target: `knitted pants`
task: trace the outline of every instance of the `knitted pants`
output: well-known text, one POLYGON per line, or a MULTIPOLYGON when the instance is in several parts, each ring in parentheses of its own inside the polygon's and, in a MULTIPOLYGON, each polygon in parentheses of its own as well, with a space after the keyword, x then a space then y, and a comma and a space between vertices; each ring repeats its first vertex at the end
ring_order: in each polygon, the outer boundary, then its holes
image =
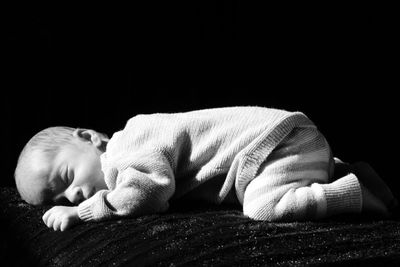
MULTIPOLYGON (((325 192, 321 184, 330 184, 330 179, 333 175, 333 169, 334 165, 330 148, 323 135, 315 128, 295 128, 292 132, 287 135, 268 157, 261 166, 255 178, 249 182, 244 192, 243 201, 243 211, 245 215, 257 220, 279 221, 316 219, 326 217, 327 203, 325 192)), ((352 180, 356 177, 350 177, 352 180)))

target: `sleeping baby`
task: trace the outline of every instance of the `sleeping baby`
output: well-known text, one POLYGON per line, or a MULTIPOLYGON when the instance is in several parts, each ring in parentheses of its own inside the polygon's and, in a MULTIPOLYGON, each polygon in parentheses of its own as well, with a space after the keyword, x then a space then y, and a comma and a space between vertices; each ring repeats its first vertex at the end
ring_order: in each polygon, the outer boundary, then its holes
POLYGON ((344 213, 367 213, 385 217, 390 216, 390 209, 398 204, 388 186, 367 163, 346 164, 333 157, 329 144, 311 120, 304 113, 261 107, 242 106, 208 109, 169 114, 163 113, 138 115, 130 119, 122 130, 114 133, 111 139, 96 130, 65 127, 52 127, 42 130, 30 139, 20 154, 15 172, 16 186, 22 198, 28 203, 35 205, 51 204, 55 205, 44 214, 43 221, 48 227, 62 231, 82 222, 99 221, 117 217, 136 216, 166 212, 171 201, 197 199, 213 204, 235 203, 243 207, 243 214, 255 220, 279 221, 317 220, 344 213), (341 177, 334 176, 335 167, 345 169, 341 177))

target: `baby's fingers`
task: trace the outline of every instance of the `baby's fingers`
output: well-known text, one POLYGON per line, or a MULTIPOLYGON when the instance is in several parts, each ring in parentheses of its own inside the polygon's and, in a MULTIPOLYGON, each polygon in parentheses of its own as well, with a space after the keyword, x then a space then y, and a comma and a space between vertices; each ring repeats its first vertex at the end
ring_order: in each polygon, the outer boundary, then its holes
POLYGON ((71 217, 65 217, 62 221, 60 228, 61 231, 63 231, 70 228, 75 225, 79 223, 79 219, 78 219, 71 217))
POLYGON ((64 218, 61 223, 60 228, 61 231, 63 231, 71 227, 73 224, 72 220, 69 218, 64 218))
POLYGON ((62 221, 58 219, 56 219, 55 221, 54 219, 53 226, 54 231, 60 230, 60 227, 62 223, 62 221))
POLYGON ((51 214, 51 208, 49 211, 48 209, 42 217, 43 222, 47 225, 47 223, 48 219, 51 214))
POLYGON ((43 216, 43 219, 44 223, 48 226, 46 227, 52 228, 56 217, 54 213, 54 212, 49 211, 43 216))
POLYGON ((56 219, 54 215, 51 215, 48 219, 46 225, 50 228, 52 228, 55 220, 56 219))

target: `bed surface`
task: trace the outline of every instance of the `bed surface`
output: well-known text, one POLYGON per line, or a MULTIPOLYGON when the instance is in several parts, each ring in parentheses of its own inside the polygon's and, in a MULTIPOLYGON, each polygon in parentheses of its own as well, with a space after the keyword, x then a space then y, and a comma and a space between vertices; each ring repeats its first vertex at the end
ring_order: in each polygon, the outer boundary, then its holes
POLYGON ((31 207, 21 200, 14 187, 1 187, 0 196, 2 232, 0 261, 7 262, 9 266, 142 266, 146 265, 159 266, 209 266, 228 265, 261 266, 265 265, 274 266, 289 265, 293 266, 316 265, 372 265, 382 264, 400 266, 400 220, 396 218, 385 220, 358 219, 346 217, 333 219, 320 222, 272 223, 254 221, 242 215, 240 211, 231 206, 207 207, 196 205, 191 209, 175 206, 167 214, 146 216, 138 218, 128 218, 104 222, 83 224, 64 232, 55 232, 49 229, 43 224, 41 217, 48 207, 31 207))

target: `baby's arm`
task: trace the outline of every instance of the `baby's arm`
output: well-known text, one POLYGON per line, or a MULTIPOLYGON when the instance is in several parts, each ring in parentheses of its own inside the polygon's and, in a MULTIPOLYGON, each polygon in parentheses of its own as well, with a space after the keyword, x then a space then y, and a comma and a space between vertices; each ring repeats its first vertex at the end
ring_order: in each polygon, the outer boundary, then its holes
POLYGON ((158 157, 144 158, 135 161, 122 171, 120 171, 117 178, 118 183, 114 190, 102 190, 98 192, 93 196, 74 207, 66 206, 56 206, 50 209, 44 214, 43 219, 44 223, 50 228, 63 231, 79 223, 86 221, 99 221, 114 217, 129 216, 139 216, 145 214, 163 212, 168 209, 168 201, 175 191, 175 184, 173 172, 168 160, 161 155, 156 156, 158 157))
POLYGON ((145 158, 133 160, 129 165, 118 173, 116 189, 110 190, 102 190, 98 192, 91 198, 81 203, 78 207, 78 214, 81 220, 86 221, 98 221, 114 217, 129 216, 138 216, 148 214, 163 212, 168 209, 168 202, 175 190, 175 182, 172 168, 167 159, 161 155, 154 155, 150 158, 145 158))

